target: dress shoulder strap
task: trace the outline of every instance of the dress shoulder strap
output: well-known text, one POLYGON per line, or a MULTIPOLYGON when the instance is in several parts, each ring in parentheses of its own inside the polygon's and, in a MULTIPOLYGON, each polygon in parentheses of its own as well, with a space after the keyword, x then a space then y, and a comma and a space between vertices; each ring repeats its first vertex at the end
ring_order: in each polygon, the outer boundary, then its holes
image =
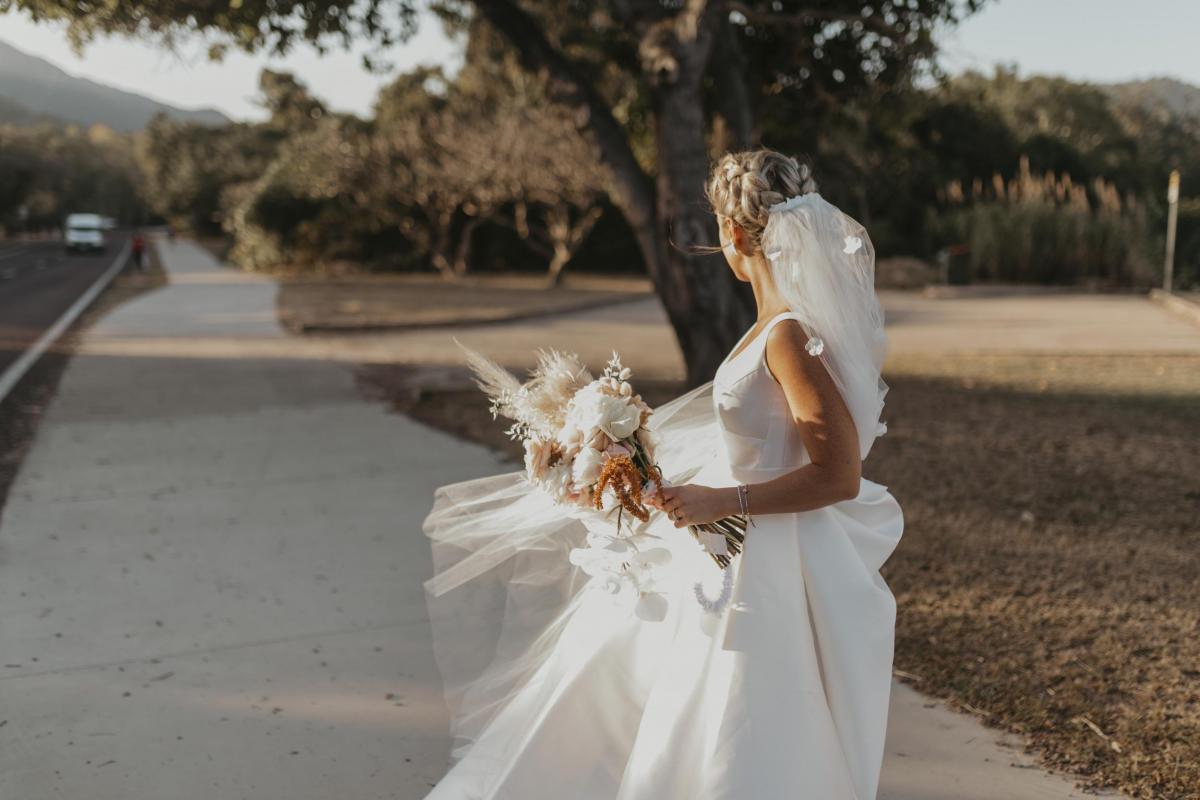
POLYGON ((806 332, 808 331, 808 326, 804 325, 803 317, 797 312, 791 310, 786 312, 782 312, 770 320, 759 336, 762 352, 765 354, 766 342, 770 332, 777 324, 786 319, 793 319, 799 321, 806 332))
POLYGON ((769 321, 762 334, 765 337, 775 325, 785 319, 795 319, 799 321, 802 319, 796 311, 787 311, 779 313, 769 321))
POLYGON ((794 319, 798 321, 807 335, 805 349, 808 354, 814 356, 819 356, 824 349, 822 341, 811 333, 811 328, 800 313, 793 311, 787 311, 775 316, 767 325, 759 336, 759 341, 755 343, 759 347, 758 357, 765 366, 766 362, 766 344, 768 336, 772 328, 784 319, 794 319))

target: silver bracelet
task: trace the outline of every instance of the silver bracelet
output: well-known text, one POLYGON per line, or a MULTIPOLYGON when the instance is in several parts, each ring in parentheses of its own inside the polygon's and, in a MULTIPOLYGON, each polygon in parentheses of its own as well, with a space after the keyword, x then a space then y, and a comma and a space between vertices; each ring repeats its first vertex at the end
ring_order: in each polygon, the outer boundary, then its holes
POLYGON ((749 525, 756 526, 750 513, 748 498, 748 485, 744 484, 740 484, 737 489, 739 504, 740 514, 747 518, 749 525))

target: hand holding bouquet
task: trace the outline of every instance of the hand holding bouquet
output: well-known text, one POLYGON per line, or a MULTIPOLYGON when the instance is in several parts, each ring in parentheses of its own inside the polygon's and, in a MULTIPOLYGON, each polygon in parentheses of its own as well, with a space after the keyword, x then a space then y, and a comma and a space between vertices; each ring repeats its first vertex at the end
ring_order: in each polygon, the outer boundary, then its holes
MULTIPOLYGON (((595 379, 575 354, 538 351, 538 363, 524 384, 487 357, 462 345, 480 388, 490 397, 492 417, 504 416, 514 421, 507 432, 511 438, 524 440, 526 478, 562 504, 605 514, 617 513, 615 538, 624 539, 624 548, 634 544, 620 529, 625 513, 643 522, 649 521, 650 503, 662 487, 663 475, 654 460, 654 440, 646 425, 652 411, 630 384, 631 370, 623 366, 615 351, 602 376, 595 379)), ((735 516, 688 527, 723 570, 744 543, 746 519, 735 516)))

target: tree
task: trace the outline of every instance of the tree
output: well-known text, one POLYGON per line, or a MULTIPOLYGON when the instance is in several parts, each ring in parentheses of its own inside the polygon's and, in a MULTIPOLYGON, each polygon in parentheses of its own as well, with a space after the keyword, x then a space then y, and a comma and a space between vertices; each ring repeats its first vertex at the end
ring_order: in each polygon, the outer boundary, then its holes
POLYGON ((592 137, 577 129, 569 110, 548 100, 546 80, 523 70, 508 47, 483 20, 468 23, 470 35, 464 65, 446 91, 441 110, 443 130, 436 138, 448 156, 441 170, 454 173, 474 211, 467 219, 459 249, 469 247, 470 231, 486 219, 512 228, 530 249, 547 260, 547 283, 558 283, 566 265, 585 240, 602 212, 600 202, 606 188, 606 171, 599 165, 592 137))
MULTIPOLYGON (((555 0, 435 0, 431 6, 448 18, 465 18, 472 9, 506 38, 528 71, 547 75, 553 98, 569 110, 577 128, 593 137, 616 204, 626 216, 687 361, 690 384, 706 380, 753 315, 749 297, 715 255, 698 255, 695 248, 716 243, 716 225, 702 200, 710 158, 722 149, 747 147, 756 141, 756 106, 785 93, 835 103, 878 83, 903 82, 933 52, 932 31, 978 8, 983 0, 827 0, 813 6, 785 0, 615 0, 590 3, 555 0)), ((0 10, 27 9, 35 18, 68 20, 72 36, 80 43, 98 31, 171 36, 186 30, 223 34, 234 47, 283 51, 298 38, 324 44, 331 38, 364 34, 384 43, 409 35, 417 23, 415 0, 304 0, 300 2, 144 0, 117 4, 55 0, 0 0, 0 10)))
POLYGON ((1114 109, 1110 96, 1101 88, 1056 77, 1035 76, 1023 79, 1011 70, 998 67, 990 78, 975 72, 968 72, 948 82, 941 92, 951 100, 986 108, 999 115, 1020 142, 1020 149, 1029 157, 1034 171, 1050 170, 1060 174, 1067 173, 1079 181, 1104 175, 1116 179, 1123 189, 1130 188, 1126 175, 1137 156, 1136 141, 1124 128, 1114 109))
POLYGON ((115 218, 125 223, 137 223, 144 219, 144 209, 138 189, 138 173, 133 154, 133 144, 130 135, 116 133, 101 124, 84 130, 77 126, 40 123, 31 127, 0 125, 0 228, 39 227, 59 227, 66 215, 73 212, 94 212, 115 218))
POLYGON ((260 74, 259 85, 261 96, 261 105, 271 114, 267 123, 268 127, 286 134, 300 130, 311 130, 327 112, 323 104, 311 95, 307 88, 290 73, 263 69, 260 74))
POLYGON ((140 138, 138 154, 146 188, 147 201, 156 212, 173 223, 201 235, 215 235, 221 229, 221 194, 228 186, 257 178, 267 166, 277 149, 278 135, 269 135, 259 126, 240 123, 217 127, 212 127, 193 122, 177 122, 159 114, 152 119, 140 138))

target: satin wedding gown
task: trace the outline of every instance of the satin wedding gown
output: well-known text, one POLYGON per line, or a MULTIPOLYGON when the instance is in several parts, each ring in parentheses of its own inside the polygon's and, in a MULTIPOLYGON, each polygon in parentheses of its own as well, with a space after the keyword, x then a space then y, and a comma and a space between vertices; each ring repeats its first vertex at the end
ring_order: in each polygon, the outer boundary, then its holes
MULTIPOLYGON (((694 586, 699 579, 711 599, 721 591, 723 574, 686 529, 676 529, 663 514, 653 513, 650 526, 673 556, 664 571, 665 617, 650 622, 614 608, 611 597, 586 585, 574 590, 548 645, 545 634, 535 639, 546 649, 535 670, 508 688, 427 800, 875 800, 881 768, 891 681, 896 602, 878 571, 903 535, 903 511, 885 486, 863 478, 857 498, 808 512, 756 515, 742 554, 732 562, 732 596, 719 614, 708 611, 697 601, 694 586)), ((792 314, 784 312, 757 334, 744 336, 697 396, 712 399, 718 446, 690 482, 713 486, 763 482, 809 462, 781 389, 764 362, 765 341, 770 328, 792 314)))

